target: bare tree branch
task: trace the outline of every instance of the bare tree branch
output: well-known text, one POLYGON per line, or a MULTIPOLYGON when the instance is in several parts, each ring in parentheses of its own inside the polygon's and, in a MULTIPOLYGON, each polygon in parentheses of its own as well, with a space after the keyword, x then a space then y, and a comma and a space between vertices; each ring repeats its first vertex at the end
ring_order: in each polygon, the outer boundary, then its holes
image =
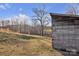
POLYGON ((41 27, 41 34, 43 37, 44 31, 44 27, 49 24, 49 20, 50 21, 47 15, 48 13, 46 10, 45 6, 42 6, 42 8, 33 8, 33 13, 36 15, 34 15, 32 20, 36 21, 34 22, 39 22, 41 27))

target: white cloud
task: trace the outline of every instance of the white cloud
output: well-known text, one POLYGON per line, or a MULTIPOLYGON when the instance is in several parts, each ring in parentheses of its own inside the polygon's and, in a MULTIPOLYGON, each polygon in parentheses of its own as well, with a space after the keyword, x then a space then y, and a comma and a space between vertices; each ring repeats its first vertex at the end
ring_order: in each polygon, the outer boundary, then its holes
POLYGON ((24 14, 20 14, 14 17, 20 18, 19 19, 19 20, 30 19, 30 17, 24 14))
POLYGON ((4 5, 0 5, 0 9, 4 9, 5 11, 6 7, 4 5))
POLYGON ((0 9, 5 10, 10 7, 9 4, 5 3, 7 4, 0 4, 0 9))
POLYGON ((31 17, 30 19, 30 17, 24 14, 20 14, 18 15, 13 17, 13 21, 18 21, 19 23, 26 22, 28 25, 30 22, 31 17))
POLYGON ((7 3, 5 5, 6 8, 10 8, 11 5, 7 3))
POLYGON ((26 22, 26 24, 31 25, 31 20, 30 22, 31 18, 25 14, 19 14, 17 15, 16 15, 12 17, 8 18, 4 18, 3 20, 10 20, 10 24, 17 22, 16 21, 20 24, 24 22, 26 22))
POLYGON ((21 8, 19 8, 19 11, 23 11, 23 9, 21 8))
POLYGON ((19 17, 26 18, 26 15, 24 14, 19 14, 19 17))

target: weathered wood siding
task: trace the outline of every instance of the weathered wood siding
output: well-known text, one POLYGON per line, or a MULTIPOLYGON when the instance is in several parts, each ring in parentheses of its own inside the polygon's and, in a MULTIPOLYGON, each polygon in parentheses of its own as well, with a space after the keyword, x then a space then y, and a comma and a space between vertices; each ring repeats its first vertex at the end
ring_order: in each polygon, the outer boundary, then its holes
POLYGON ((54 48, 63 49, 75 49, 79 50, 79 25, 74 25, 74 23, 66 21, 62 21, 56 22, 54 18, 52 22, 53 22, 53 31, 52 36, 54 40, 53 41, 54 48))

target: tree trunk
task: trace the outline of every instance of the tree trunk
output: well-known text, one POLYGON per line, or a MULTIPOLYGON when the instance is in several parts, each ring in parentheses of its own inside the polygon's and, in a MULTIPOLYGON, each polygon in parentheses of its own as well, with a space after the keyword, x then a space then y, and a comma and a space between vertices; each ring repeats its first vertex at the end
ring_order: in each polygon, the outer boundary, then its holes
POLYGON ((45 35, 44 34, 44 29, 42 24, 41 26, 41 36, 45 35))

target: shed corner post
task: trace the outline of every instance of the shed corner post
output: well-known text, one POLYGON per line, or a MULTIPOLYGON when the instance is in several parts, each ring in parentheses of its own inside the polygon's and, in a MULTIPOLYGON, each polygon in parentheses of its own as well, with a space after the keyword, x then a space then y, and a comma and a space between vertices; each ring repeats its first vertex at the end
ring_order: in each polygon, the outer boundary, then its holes
POLYGON ((52 29, 51 27, 52 31, 52 48, 54 48, 53 43, 53 39, 54 41, 53 36, 53 19, 54 19, 52 15, 52 13, 50 13, 51 19, 52 29))

